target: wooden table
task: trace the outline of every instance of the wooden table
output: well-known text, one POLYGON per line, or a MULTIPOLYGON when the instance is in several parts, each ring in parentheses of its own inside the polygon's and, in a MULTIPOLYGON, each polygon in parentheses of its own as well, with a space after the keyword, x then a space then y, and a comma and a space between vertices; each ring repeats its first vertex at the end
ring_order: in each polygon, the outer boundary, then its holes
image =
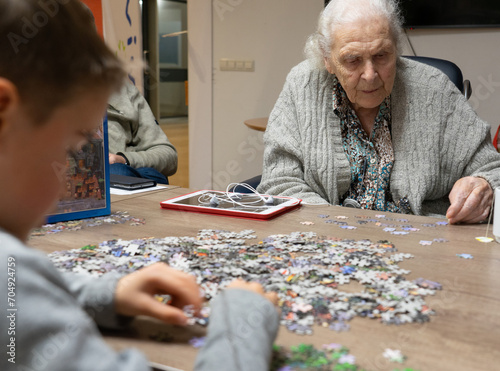
MULTIPOLYGON (((236 231, 253 228, 260 239, 272 234, 286 234, 296 231, 312 231, 322 235, 353 239, 390 240, 400 252, 413 254, 415 258, 399 263, 400 268, 412 270, 407 279, 425 278, 442 284, 444 288, 432 297, 426 297, 426 302, 438 313, 426 324, 385 325, 375 320, 356 317, 350 323, 351 331, 339 333, 315 326, 314 336, 299 336, 281 328, 276 342, 281 345, 314 344, 319 347, 323 344, 335 342, 348 347, 359 365, 370 370, 389 370, 409 368, 420 370, 493 370, 499 368, 500 356, 500 246, 495 242, 486 244, 476 241, 475 237, 485 235, 486 225, 441 226, 433 228, 419 227, 425 223, 433 223, 443 219, 385 213, 388 218, 407 218, 409 224, 422 229, 404 236, 392 235, 372 223, 361 225, 355 230, 344 230, 333 224, 327 224, 317 216, 323 214, 347 216, 350 225, 355 225, 355 216, 366 215, 373 217, 379 213, 335 206, 304 206, 270 221, 257 221, 161 209, 158 202, 189 192, 182 188, 171 188, 166 190, 129 198, 112 198, 112 211, 128 211, 132 216, 146 219, 146 225, 133 227, 125 225, 105 225, 73 232, 69 231, 49 236, 31 238, 30 245, 47 252, 76 248, 114 238, 129 239, 147 237, 194 236, 199 229, 222 229, 236 231), (398 349, 409 358, 403 365, 389 363, 382 355, 386 348, 398 349), (442 237, 450 242, 421 246, 419 240, 429 240, 442 237), (470 260, 456 257, 463 252, 475 256, 470 260), (300 221, 314 221, 314 225, 301 225, 300 221)), ((128 333, 106 333, 107 341, 116 349, 136 347, 143 351, 152 361, 186 370, 192 369, 196 352, 187 342, 192 336, 200 336, 205 332, 202 328, 175 329, 148 319, 138 318, 128 333), (167 344, 150 339, 160 331, 171 331, 174 340, 167 344)))
POLYGON ((263 117, 265 118, 261 118, 249 119, 244 121, 244 124, 250 128, 255 130, 264 132, 266 130, 268 121, 268 117, 263 117))

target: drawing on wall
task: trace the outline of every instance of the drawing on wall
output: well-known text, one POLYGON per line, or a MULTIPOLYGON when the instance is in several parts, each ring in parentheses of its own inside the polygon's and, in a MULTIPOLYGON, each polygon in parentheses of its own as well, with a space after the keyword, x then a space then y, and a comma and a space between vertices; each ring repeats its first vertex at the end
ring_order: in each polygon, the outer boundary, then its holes
POLYGON ((102 0, 102 5, 104 24, 104 36, 108 45, 125 64, 130 79, 143 94, 143 60, 141 14, 139 0, 102 0))

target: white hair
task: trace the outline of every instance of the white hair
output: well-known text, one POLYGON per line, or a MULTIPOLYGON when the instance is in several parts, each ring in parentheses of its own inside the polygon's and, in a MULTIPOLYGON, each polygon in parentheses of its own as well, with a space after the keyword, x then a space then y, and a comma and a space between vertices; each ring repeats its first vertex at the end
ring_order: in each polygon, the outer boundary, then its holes
POLYGON ((353 23, 360 20, 376 17, 380 18, 384 18, 388 20, 391 33, 393 37, 397 51, 400 52, 401 40, 403 36, 403 19, 398 4, 398 0, 331 0, 319 16, 317 31, 308 38, 304 50, 306 57, 318 67, 324 68, 324 62, 325 58, 329 60, 333 41, 335 38, 335 33, 339 26, 353 23))

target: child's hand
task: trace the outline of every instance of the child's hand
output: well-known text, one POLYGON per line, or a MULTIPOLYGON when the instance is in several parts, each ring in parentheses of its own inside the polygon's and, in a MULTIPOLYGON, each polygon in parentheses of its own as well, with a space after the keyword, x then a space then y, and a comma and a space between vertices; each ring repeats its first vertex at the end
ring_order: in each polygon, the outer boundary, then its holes
POLYGON ((127 316, 144 315, 150 316, 171 324, 182 325, 186 325, 187 318, 183 312, 182 308, 187 305, 193 305, 196 311, 200 310, 202 301, 199 288, 193 276, 174 269, 163 263, 158 263, 139 270, 120 279, 117 285, 115 295, 116 313, 127 316), (172 297, 172 301, 170 305, 165 305, 157 300, 153 295, 165 295, 167 294, 172 297))
POLYGON ((278 295, 274 292, 265 292, 263 288, 259 283, 255 282, 247 282, 241 279, 237 279, 227 286, 227 289, 235 288, 248 290, 259 294, 270 300, 273 305, 277 306, 278 302, 278 295))

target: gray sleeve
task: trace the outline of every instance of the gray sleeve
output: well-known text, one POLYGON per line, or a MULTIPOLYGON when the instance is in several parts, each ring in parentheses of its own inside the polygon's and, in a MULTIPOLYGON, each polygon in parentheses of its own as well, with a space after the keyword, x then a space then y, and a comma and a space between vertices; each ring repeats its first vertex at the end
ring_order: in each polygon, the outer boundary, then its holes
POLYGON ((208 371, 241 371, 245 370, 252 371, 269 369, 272 353, 272 346, 279 327, 279 316, 277 310, 271 302, 259 294, 250 291, 239 289, 229 289, 221 292, 213 301, 211 305, 212 309, 206 342, 204 346, 199 352, 194 369, 208 371))
MULTIPOLYGON (((488 181, 493 190, 494 189, 500 186, 500 155, 493 146, 491 136, 490 125, 478 118, 477 128, 480 138, 477 142, 472 155, 464 171, 464 176, 472 176, 481 177, 488 181)), ((472 110, 468 104, 466 108, 472 110)), ((468 138, 466 134, 464 138, 468 138)))
MULTIPOLYGON (((0 369, 5 370, 14 369, 64 371, 70 370, 79 371, 89 370, 100 371, 143 371, 150 370, 147 360, 139 351, 133 349, 117 352, 110 348, 103 339, 94 322, 79 305, 58 272, 43 254, 29 249, 16 242, 2 240, 0 235, 0 262, 6 267, 8 258, 15 259, 15 310, 12 321, 5 316, 0 317, 0 328, 5 329, 11 326, 13 330, 10 335, 5 330, 0 337, 3 344, 10 344, 6 341, 12 341, 15 345, 13 354, 15 365, 4 356, 0 357, 0 369)), ((6 284, 0 287, 2 308, 7 308, 6 297, 7 299, 6 284)), ((82 287, 79 291, 87 297, 99 296, 98 289, 88 290, 82 287)), ((7 269, 1 269, 0 274, 1 282, 7 282, 7 269)))
POLYGON ((78 303, 96 323, 98 326, 106 328, 121 328, 129 324, 134 318, 117 315, 114 306, 114 295, 117 283, 121 276, 117 274, 110 273, 98 278, 87 275, 71 273, 63 273, 62 276, 69 289, 74 296, 78 303))
POLYGON ((463 95, 456 89, 448 89, 453 91, 446 97, 448 101, 443 101, 444 122, 446 122, 442 157, 443 163, 445 169, 461 169, 462 173, 457 175, 460 177, 472 176, 481 177, 488 181, 492 188, 500 186, 500 155, 493 146, 491 138, 490 125, 479 117, 474 111, 463 95))
POLYGON ((293 94, 293 85, 289 76, 284 88, 277 101, 271 113, 264 137, 265 148, 264 153, 262 180, 258 188, 259 193, 269 194, 276 196, 288 196, 302 199, 304 203, 317 204, 328 204, 328 202, 310 187, 305 180, 304 173, 304 145, 302 141, 293 94))

